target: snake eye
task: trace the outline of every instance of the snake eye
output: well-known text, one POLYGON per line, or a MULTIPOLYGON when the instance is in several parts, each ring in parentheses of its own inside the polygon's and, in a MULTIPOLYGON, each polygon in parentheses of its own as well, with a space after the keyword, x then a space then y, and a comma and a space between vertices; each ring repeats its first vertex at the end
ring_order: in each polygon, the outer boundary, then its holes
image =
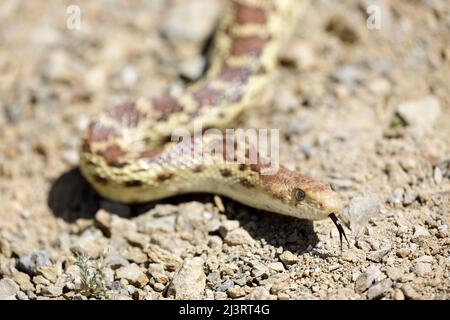
POLYGON ((298 201, 302 201, 304 200, 306 196, 305 192, 301 189, 296 189, 295 192, 295 197, 297 200, 298 201))

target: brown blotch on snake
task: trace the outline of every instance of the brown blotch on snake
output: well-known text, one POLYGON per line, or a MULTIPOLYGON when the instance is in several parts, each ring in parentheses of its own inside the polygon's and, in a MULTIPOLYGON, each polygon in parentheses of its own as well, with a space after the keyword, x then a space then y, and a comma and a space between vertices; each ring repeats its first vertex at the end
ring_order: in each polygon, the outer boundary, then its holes
POLYGON ((220 103, 224 96, 224 92, 222 91, 211 88, 209 85, 205 85, 196 91, 192 94, 193 98, 197 101, 200 107, 207 106, 212 106, 212 107, 216 106, 220 103))
POLYGON ((253 188, 254 186, 249 180, 245 178, 241 178, 239 181, 240 184, 247 188, 253 188))
POLYGON ((99 184, 103 185, 107 185, 108 184, 108 180, 98 175, 93 175, 92 177, 95 181, 96 182, 99 184))
POLYGON ((98 122, 94 122, 90 124, 88 128, 88 132, 86 140, 85 139, 86 144, 91 144, 94 142, 98 142, 105 141, 114 136, 115 136, 116 132, 114 128, 105 126, 102 123, 98 122))
POLYGON ((225 65, 221 71, 218 77, 221 80, 229 82, 244 83, 248 80, 251 75, 251 70, 250 68, 245 66, 241 67, 233 67, 226 65, 225 65))
POLYGON ((231 170, 227 169, 221 169, 219 170, 221 175, 224 177, 228 177, 232 176, 232 174, 231 170))
POLYGON ((136 127, 139 123, 141 119, 145 117, 145 114, 139 111, 136 107, 135 102, 126 102, 109 109, 106 113, 109 117, 119 122, 126 127, 132 128, 136 127))
POLYGON ((265 11, 263 9, 249 6, 245 5, 239 4, 236 9, 236 22, 239 24, 253 23, 256 24, 262 24, 266 23, 267 19, 265 11))
POLYGON ((193 167, 192 170, 193 172, 198 173, 203 171, 204 169, 205 168, 201 165, 197 165, 193 167))
POLYGON ((119 161, 120 157, 126 154, 126 151, 122 150, 118 145, 110 145, 105 149, 97 151, 97 154, 103 157, 108 164, 109 165, 113 167, 121 167, 126 163, 119 161))
POLYGON ((166 97, 155 98, 151 100, 153 107, 153 108, 157 113, 158 114, 157 119, 159 121, 163 120, 167 120, 168 116, 172 114, 177 112, 181 112, 184 108, 179 104, 177 100, 172 97, 168 96, 164 96, 166 97))
POLYGON ((161 182, 171 179, 173 176, 173 174, 171 173, 164 173, 157 175, 157 180, 161 182))
POLYGON ((138 180, 129 180, 131 181, 127 181, 123 184, 127 187, 138 187, 143 185, 142 181, 138 180))
POLYGON ((262 38, 258 36, 249 36, 245 37, 239 37, 234 39, 231 50, 231 55, 244 55, 259 56, 265 46, 270 40, 270 38, 262 38))

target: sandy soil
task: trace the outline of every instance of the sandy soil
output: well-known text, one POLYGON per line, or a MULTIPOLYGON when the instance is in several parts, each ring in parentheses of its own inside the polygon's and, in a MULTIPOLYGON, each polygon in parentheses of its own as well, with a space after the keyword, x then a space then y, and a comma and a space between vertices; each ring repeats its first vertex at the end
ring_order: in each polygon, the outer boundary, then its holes
POLYGON ((202 54, 206 39, 211 35, 224 3, 210 0, 168 1, 119 0, 107 1, 6 1, 0 3, 0 298, 23 299, 83 299, 88 298, 137 299, 186 298, 219 299, 449 299, 450 277, 449 217, 450 213, 450 5, 446 0, 412 1, 314 1, 307 9, 280 58, 280 66, 258 109, 249 111, 241 120, 243 126, 281 129, 281 163, 331 182, 348 205, 346 220, 352 245, 340 253, 337 233, 331 221, 307 222, 255 210, 226 199, 219 199, 209 195, 188 195, 146 205, 126 206, 100 199, 81 177, 77 167, 80 136, 92 115, 115 103, 137 96, 151 97, 180 90, 200 74, 206 59, 202 54), (366 27, 366 7, 376 3, 383 13, 380 30, 366 27), (67 5, 77 3, 81 9, 81 29, 67 28, 67 5))

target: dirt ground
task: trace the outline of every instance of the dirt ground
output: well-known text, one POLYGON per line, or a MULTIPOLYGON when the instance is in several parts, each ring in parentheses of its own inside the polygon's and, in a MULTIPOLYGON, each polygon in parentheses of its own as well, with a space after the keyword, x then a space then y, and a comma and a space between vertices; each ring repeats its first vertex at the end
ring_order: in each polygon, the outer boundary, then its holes
POLYGON ((223 1, 198 0, 176 1, 113 0, 109 1, 4 1, 0 5, 0 299, 81 299, 92 298, 129 299, 195 298, 202 299, 449 299, 450 279, 450 45, 450 5, 446 0, 387 1, 311 1, 280 57, 280 66, 258 108, 248 112, 241 120, 246 127, 279 128, 281 132, 281 163, 330 182, 347 204, 346 224, 351 246, 340 252, 337 231, 330 220, 308 222, 252 209, 211 195, 186 195, 146 205, 127 206, 100 199, 81 177, 77 168, 80 137, 91 116, 109 105, 140 96, 153 97, 180 90, 201 74, 206 59, 202 52, 223 8, 223 1), (382 10, 380 29, 368 29, 366 8, 373 3, 382 10), (68 5, 77 4, 81 10, 80 28, 68 28, 68 5))

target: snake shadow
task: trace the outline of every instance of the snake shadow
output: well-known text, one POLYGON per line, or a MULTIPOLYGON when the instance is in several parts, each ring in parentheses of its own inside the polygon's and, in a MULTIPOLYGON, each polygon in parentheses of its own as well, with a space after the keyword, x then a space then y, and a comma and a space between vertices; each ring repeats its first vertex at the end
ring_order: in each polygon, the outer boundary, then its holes
MULTIPOLYGON (((96 212, 101 208, 125 218, 132 218, 151 209, 158 204, 163 203, 177 205, 185 202, 196 201, 203 203, 212 203, 214 195, 208 194, 189 194, 177 196, 162 200, 141 204, 126 205, 103 199, 90 185, 85 179, 78 168, 74 168, 60 175, 53 183, 48 195, 48 205, 53 214, 67 222, 72 223, 81 218, 88 219, 94 219, 96 212)), ((282 247, 295 253, 301 253, 311 249, 319 242, 312 221, 303 220, 259 210, 246 206, 226 198, 222 198, 225 209, 224 215, 229 219, 238 220, 240 224, 254 239, 271 245, 275 247, 282 247)))

